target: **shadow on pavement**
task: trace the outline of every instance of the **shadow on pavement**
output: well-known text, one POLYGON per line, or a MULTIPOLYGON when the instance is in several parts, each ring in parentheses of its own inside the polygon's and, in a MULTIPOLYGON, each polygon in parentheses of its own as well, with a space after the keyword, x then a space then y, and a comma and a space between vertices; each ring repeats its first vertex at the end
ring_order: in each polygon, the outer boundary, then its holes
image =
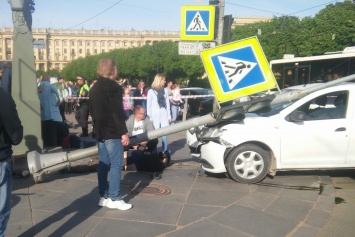
POLYGON ((84 221, 93 214, 101 208, 97 205, 93 205, 93 200, 96 200, 98 195, 95 187, 91 192, 84 196, 76 200, 72 203, 61 210, 60 210, 44 220, 36 224, 26 231, 20 235, 21 237, 34 236, 42 231, 52 224, 57 222, 67 216, 67 214, 74 214, 72 217, 52 233, 47 236, 62 236, 71 231, 75 227, 84 221), (90 208, 86 208, 83 214, 83 203, 87 203, 90 208))

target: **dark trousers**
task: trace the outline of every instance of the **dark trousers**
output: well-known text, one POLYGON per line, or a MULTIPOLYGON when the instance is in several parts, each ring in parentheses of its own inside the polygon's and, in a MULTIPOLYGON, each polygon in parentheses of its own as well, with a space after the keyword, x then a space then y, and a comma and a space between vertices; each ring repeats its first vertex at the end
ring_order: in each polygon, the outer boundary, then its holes
POLYGON ((45 147, 53 147, 57 146, 57 122, 52 120, 44 120, 40 122, 42 123, 41 124, 42 135, 43 145, 45 147))
POLYGON ((59 108, 60 114, 62 118, 63 122, 66 122, 65 113, 65 103, 67 102, 63 101, 59 104, 59 108))
POLYGON ((84 129, 88 129, 88 121, 89 111, 89 107, 88 103, 84 103, 86 104, 83 104, 78 108, 76 112, 75 117, 80 127, 84 129))

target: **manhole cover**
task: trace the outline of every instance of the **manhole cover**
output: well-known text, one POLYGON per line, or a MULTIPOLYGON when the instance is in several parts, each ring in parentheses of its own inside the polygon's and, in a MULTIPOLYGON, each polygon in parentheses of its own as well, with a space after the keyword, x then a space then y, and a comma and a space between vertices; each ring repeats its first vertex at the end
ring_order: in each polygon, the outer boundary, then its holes
POLYGON ((132 187, 134 188, 130 191, 133 193, 142 196, 158 196, 167 195, 171 193, 171 189, 169 187, 159 184, 149 184, 150 185, 148 185, 144 187, 137 186, 139 187, 132 187))

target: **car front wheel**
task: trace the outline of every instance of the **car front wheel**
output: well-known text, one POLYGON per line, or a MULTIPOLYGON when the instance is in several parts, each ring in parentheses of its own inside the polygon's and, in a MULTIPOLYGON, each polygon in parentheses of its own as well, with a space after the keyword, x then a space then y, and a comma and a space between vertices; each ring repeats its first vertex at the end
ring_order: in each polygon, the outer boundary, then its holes
POLYGON ((238 182, 251 184, 252 183, 256 183, 262 180, 266 177, 269 164, 270 156, 269 152, 259 146, 252 144, 246 144, 234 149, 228 154, 226 162, 226 166, 228 173, 232 179, 238 182))

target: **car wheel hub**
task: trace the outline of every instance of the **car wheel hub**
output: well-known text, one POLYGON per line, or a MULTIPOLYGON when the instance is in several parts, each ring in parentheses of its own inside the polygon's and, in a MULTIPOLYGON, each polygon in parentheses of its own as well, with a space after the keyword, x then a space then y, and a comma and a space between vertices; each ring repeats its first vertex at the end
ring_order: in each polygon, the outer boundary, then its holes
POLYGON ((247 179, 251 179, 256 177, 257 176, 262 172, 264 165, 262 158, 259 153, 249 151, 245 151, 247 152, 240 153, 236 159, 235 162, 235 169, 237 174, 242 177, 247 179))

